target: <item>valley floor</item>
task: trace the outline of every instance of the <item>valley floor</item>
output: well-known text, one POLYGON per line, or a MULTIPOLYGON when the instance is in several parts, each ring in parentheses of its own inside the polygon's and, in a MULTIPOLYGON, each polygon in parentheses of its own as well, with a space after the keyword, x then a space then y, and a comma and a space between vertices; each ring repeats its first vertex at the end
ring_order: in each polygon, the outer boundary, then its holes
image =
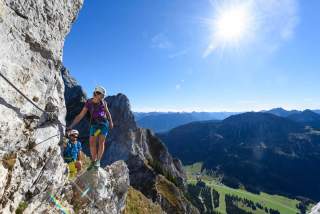
MULTIPOLYGON (((261 208, 256 207, 255 210, 248 206, 244 203, 240 201, 236 202, 236 206, 248 212, 256 214, 261 214, 270 213, 270 209, 278 211, 282 214, 296 214, 301 212, 297 207, 300 201, 282 196, 276 195, 272 195, 265 193, 256 194, 248 192, 244 189, 237 189, 231 188, 222 184, 217 181, 218 179, 214 177, 205 175, 201 172, 202 163, 196 163, 196 164, 185 166, 189 184, 196 184, 200 178, 207 186, 211 188, 211 197, 214 190, 219 193, 219 206, 213 210, 223 214, 227 213, 226 211, 226 201, 225 199, 226 195, 229 195, 244 199, 251 201, 255 204, 259 204, 263 207, 261 208), (266 213, 266 207, 269 210, 266 213)), ((311 208, 312 204, 308 207, 311 208)))

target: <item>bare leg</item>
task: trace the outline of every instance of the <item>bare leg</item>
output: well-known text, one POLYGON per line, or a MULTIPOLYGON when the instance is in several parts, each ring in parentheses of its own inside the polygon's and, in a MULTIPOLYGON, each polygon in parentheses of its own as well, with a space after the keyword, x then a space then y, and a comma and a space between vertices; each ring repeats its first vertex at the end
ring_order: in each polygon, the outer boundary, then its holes
POLYGON ((90 136, 89 143, 90 141, 90 147, 91 159, 92 161, 96 161, 97 159, 97 152, 96 143, 97 137, 95 136, 90 136))
POLYGON ((99 143, 98 156, 98 160, 102 160, 101 159, 104 153, 105 147, 105 143, 106 137, 103 135, 99 135, 99 143))

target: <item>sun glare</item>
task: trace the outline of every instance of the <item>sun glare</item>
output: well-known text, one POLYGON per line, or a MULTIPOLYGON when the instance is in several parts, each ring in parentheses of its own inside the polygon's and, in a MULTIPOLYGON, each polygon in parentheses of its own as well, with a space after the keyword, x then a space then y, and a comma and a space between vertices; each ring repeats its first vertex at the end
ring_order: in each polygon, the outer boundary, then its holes
POLYGON ((218 37, 222 40, 229 41, 233 41, 240 40, 247 32, 250 18, 249 17, 249 12, 245 7, 241 7, 239 6, 222 12, 215 22, 215 30, 218 37))
POLYGON ((238 2, 237 4, 225 4, 219 7, 215 8, 214 16, 209 22, 212 33, 212 40, 205 54, 205 56, 209 55, 213 51, 217 49, 223 49, 227 47, 236 48, 247 41, 253 36, 254 30, 254 24, 255 19, 253 11, 251 5, 248 3, 242 3, 242 4, 238 2))

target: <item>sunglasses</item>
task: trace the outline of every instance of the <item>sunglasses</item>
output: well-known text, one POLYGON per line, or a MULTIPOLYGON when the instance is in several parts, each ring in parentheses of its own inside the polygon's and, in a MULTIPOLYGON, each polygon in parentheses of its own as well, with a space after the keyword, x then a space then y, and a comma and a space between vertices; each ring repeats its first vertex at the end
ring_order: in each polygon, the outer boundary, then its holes
POLYGON ((78 138, 78 136, 76 135, 70 135, 71 137, 78 138))
POLYGON ((97 96, 102 94, 103 93, 96 91, 98 92, 94 92, 94 95, 98 95, 97 96))

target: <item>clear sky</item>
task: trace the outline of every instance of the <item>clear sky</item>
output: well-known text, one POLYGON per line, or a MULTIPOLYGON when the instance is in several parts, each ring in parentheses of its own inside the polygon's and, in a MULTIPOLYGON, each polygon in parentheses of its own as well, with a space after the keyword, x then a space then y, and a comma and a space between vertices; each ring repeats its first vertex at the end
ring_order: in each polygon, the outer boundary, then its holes
POLYGON ((90 94, 96 84, 100 84, 106 87, 109 95, 122 92, 128 96, 134 111, 242 111, 269 109, 275 107, 283 107, 287 109, 320 109, 320 0, 314 0, 241 0, 111 0, 85 0, 84 5, 66 41, 64 51, 64 64, 90 94))

